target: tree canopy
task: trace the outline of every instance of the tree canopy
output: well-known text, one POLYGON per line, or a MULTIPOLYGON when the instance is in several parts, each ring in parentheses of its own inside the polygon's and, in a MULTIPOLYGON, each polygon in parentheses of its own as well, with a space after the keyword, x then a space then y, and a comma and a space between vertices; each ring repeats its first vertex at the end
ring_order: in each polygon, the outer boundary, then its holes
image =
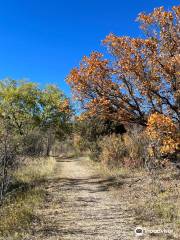
POLYGON ((29 82, 19 81, 9 79, 0 82, 0 117, 1 121, 8 124, 8 128, 12 127, 15 131, 21 135, 26 134, 30 130, 36 127, 39 127, 44 129, 51 128, 58 130, 58 127, 62 126, 61 127, 69 121, 72 115, 70 103, 68 98, 64 95, 62 91, 55 86, 50 85, 43 89, 38 88, 37 84, 29 82))
POLYGON ((110 55, 109 59, 105 59, 101 53, 97 52, 92 52, 89 57, 85 56, 82 60, 79 67, 74 68, 67 77, 67 81, 70 85, 76 99, 81 102, 84 111, 82 117, 93 116, 97 116, 104 119, 112 119, 122 122, 134 123, 142 125, 146 125, 148 116, 155 112, 162 114, 176 122, 180 122, 179 109, 180 94, 179 89, 179 71, 180 57, 178 48, 180 43, 179 33, 180 31, 180 7, 174 7, 169 11, 165 11, 163 7, 155 9, 151 14, 140 13, 138 19, 141 27, 145 34, 144 38, 119 37, 113 34, 108 35, 103 42, 107 48, 110 55))

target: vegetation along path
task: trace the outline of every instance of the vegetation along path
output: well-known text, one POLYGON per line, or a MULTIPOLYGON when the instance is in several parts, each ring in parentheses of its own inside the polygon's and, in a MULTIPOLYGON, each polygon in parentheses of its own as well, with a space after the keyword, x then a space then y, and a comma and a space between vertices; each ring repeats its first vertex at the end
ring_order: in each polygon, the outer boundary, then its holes
POLYGON ((89 160, 84 157, 79 158, 68 158, 70 159, 57 158, 57 164, 54 175, 48 182, 46 187, 47 191, 47 195, 45 203, 39 211, 38 213, 43 221, 40 223, 34 223, 33 231, 31 239, 68 240, 103 239, 101 240, 112 239, 134 239, 134 229, 132 225, 132 219, 128 204, 124 201, 122 201, 120 194, 116 194, 121 184, 116 182, 113 178, 102 178, 94 167, 89 165, 89 160))

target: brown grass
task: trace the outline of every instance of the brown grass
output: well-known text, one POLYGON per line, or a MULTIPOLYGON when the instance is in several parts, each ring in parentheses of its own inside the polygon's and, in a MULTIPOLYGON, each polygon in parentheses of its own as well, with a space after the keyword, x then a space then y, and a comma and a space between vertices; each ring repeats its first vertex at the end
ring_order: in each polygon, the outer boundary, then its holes
POLYGON ((6 200, 3 204, 0 209, 0 238, 2 235, 3 239, 7 239, 7 237, 12 237, 12 239, 21 239, 24 235, 35 216, 36 207, 43 202, 44 195, 44 191, 40 183, 37 188, 36 184, 38 181, 45 180, 52 172, 54 168, 55 162, 54 158, 40 158, 38 159, 28 159, 25 165, 15 172, 14 177, 14 185, 17 187, 9 195, 6 200))
MULTIPOLYGON (((124 199, 129 204, 132 206, 131 212, 135 219, 135 226, 143 226, 149 229, 169 229, 173 231, 173 233, 170 239, 180 239, 176 237, 180 235, 180 174, 177 170, 172 167, 171 169, 162 169, 158 171, 156 170, 153 172, 148 172, 143 169, 132 169, 124 167, 118 167, 110 168, 100 163, 92 163, 103 175, 116 177, 118 181, 123 179, 123 189, 121 186, 120 192, 122 200, 124 199)), ((168 239, 168 235, 164 235, 162 239, 168 239)), ((161 239, 159 235, 156 239, 161 239)))

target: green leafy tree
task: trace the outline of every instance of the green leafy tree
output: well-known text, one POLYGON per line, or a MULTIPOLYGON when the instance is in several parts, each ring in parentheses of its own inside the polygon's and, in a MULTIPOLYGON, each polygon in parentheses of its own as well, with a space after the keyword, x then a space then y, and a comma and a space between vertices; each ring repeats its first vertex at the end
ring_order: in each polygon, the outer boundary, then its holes
POLYGON ((49 155, 52 145, 56 137, 63 137, 68 132, 72 115, 71 107, 68 99, 58 87, 50 85, 44 89, 40 89, 37 84, 31 82, 17 81, 11 79, 0 81, 0 153, 1 154, 0 161, 0 178, 1 186, 0 193, 1 199, 6 191, 9 180, 9 169, 17 167, 18 163, 17 158, 29 155, 35 155, 44 154, 49 155))

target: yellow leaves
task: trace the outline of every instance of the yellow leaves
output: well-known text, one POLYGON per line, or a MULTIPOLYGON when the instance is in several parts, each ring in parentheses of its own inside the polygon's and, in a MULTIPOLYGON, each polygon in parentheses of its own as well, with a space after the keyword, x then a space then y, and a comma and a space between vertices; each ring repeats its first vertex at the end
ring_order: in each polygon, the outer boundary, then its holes
POLYGON ((82 121, 86 119, 87 118, 86 114, 83 114, 82 112, 82 114, 76 117, 77 122, 78 121, 82 121))
POLYGON ((171 153, 175 152, 178 148, 179 139, 178 135, 178 131, 177 127, 174 122, 170 118, 158 113, 153 113, 155 114, 151 114, 148 120, 148 126, 146 130, 146 132, 148 136, 151 140, 159 143, 160 147, 160 152, 163 153, 171 153))
POLYGON ((148 120, 148 127, 149 127, 157 128, 155 127, 163 128, 165 131, 170 130, 172 131, 176 130, 175 124, 173 123, 172 119, 169 118, 164 115, 157 113, 153 113, 155 114, 151 114, 148 120))
POLYGON ((164 153, 173 153, 177 148, 178 150, 178 144, 175 140, 170 137, 165 137, 167 138, 163 139, 162 147, 161 148, 161 152, 164 153))
POLYGON ((153 146, 149 146, 147 150, 150 157, 153 157, 154 155, 154 151, 152 147, 153 146))

